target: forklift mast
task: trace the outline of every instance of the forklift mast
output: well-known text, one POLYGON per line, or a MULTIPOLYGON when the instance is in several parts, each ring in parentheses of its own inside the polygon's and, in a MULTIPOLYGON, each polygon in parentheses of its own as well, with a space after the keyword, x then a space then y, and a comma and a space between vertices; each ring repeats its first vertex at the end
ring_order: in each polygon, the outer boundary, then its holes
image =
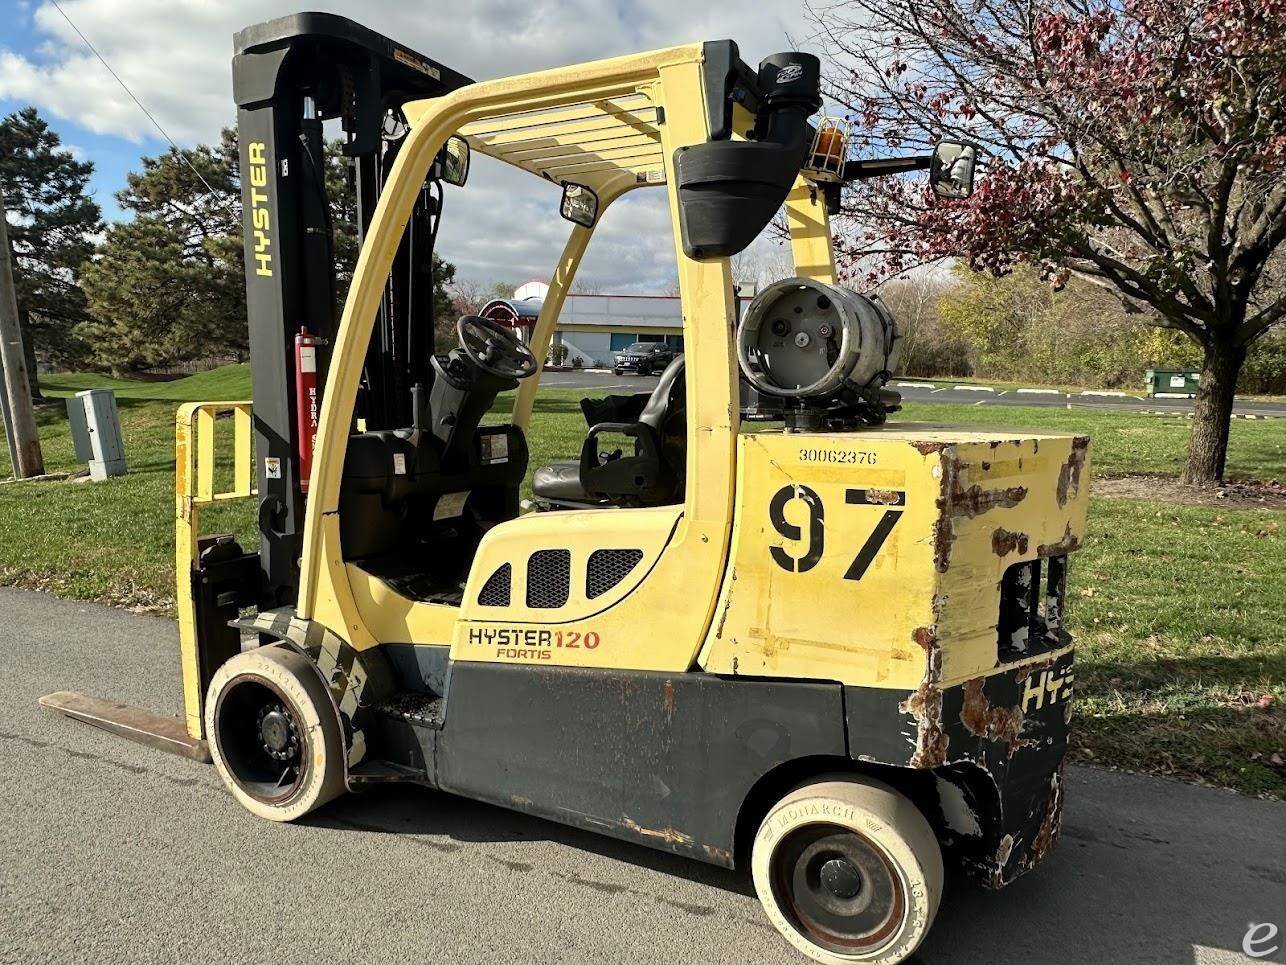
MULTIPOLYGON (((469 78, 342 16, 304 12, 249 27, 236 34, 233 79, 237 105, 256 464, 259 501, 261 607, 292 603, 297 592, 306 484, 300 453, 313 442, 299 437, 295 338, 304 330, 319 343, 315 360, 317 379, 324 378, 337 325, 337 270, 331 198, 326 186, 322 121, 338 118, 344 134, 343 154, 349 159, 349 183, 355 193, 355 229, 361 242, 406 129, 399 112, 406 101, 439 96, 473 82, 469 78)), ((405 426, 413 422, 413 387, 427 388, 433 377, 429 359, 434 350, 432 249, 441 197, 427 181, 400 245, 380 309, 365 368, 360 414, 371 429, 405 426)))

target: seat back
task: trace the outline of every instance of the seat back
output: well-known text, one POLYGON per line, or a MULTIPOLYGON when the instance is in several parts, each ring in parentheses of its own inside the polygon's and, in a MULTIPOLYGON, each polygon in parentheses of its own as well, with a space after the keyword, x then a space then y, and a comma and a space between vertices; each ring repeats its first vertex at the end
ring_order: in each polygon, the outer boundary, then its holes
POLYGON ((684 404, 685 386, 685 357, 679 354, 665 369, 638 419, 639 422, 649 425, 653 430, 659 433, 662 429, 667 417, 674 409, 676 403, 681 406, 684 404))
POLYGON ((604 499, 615 505, 655 506, 669 504, 683 494, 686 457, 686 393, 684 358, 680 356, 668 365, 636 421, 631 423, 600 423, 592 428, 582 450, 579 476, 582 487, 595 499, 604 499), (603 460, 598 451, 598 435, 605 432, 622 434, 635 438, 634 455, 619 455, 603 460))

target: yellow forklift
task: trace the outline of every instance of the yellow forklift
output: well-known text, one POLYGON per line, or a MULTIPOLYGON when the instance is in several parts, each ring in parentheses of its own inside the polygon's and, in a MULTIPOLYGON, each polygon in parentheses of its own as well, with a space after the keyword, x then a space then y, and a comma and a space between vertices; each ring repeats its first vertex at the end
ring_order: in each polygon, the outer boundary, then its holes
POLYGON ((236 58, 254 402, 196 403, 178 412, 176 528, 184 717, 165 718, 66 691, 43 699, 53 710, 213 764, 235 798, 258 816, 285 822, 375 783, 412 782, 749 873, 771 922, 797 950, 819 962, 900 962, 916 950, 937 913, 947 866, 962 867, 998 889, 1043 860, 1058 839, 1074 668, 1062 616, 1068 558, 1085 535, 1089 449, 1085 437, 886 422, 899 400, 886 386, 900 355, 898 325, 878 299, 837 286, 829 222, 847 182, 927 169, 930 188, 951 199, 971 192, 976 148, 944 142, 928 157, 849 160, 844 123, 822 117, 817 58, 789 51, 748 67, 731 41, 704 42, 481 83, 340 17, 303 13, 242 31, 236 58), (650 393, 585 400, 586 434, 579 458, 534 470, 532 511, 519 511, 534 403, 558 315, 595 227, 613 202, 636 188, 666 191, 679 273, 685 346, 650 393), (529 340, 491 319, 460 317, 454 345, 434 344, 431 256, 439 217, 478 154, 560 186, 569 233, 529 340), (356 184, 361 250, 341 316, 336 311, 333 240, 321 167, 321 123, 341 122, 356 184), (739 317, 729 258, 749 246, 784 206, 797 276, 763 289, 739 317), (258 500, 259 549, 201 531, 203 510, 237 498, 258 500), (743 395, 777 422, 742 425, 743 395), (500 393, 512 393, 509 415, 494 415, 500 393))

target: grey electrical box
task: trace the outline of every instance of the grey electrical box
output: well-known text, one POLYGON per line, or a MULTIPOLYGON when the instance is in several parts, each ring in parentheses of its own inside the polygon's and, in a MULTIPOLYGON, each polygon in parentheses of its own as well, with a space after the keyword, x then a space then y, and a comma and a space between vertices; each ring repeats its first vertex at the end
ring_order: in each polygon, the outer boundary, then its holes
POLYGON ((75 456, 79 461, 88 463, 92 480, 98 481, 126 473, 125 451, 114 394, 111 390, 95 389, 78 393, 67 401, 67 409, 75 456))

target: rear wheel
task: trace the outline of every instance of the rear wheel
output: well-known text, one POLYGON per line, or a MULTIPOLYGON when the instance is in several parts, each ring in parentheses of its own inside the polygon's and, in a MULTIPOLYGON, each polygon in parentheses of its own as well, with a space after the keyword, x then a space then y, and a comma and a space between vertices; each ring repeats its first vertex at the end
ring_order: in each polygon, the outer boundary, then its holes
POLYGON ((752 870, 757 893, 773 925, 795 947, 813 960, 834 965, 849 963, 899 963, 911 955, 925 937, 937 911, 943 887, 943 867, 940 849, 931 827, 914 804, 885 784, 836 779, 803 786, 782 799, 765 817, 753 845, 752 870))
POLYGON ((213 763, 232 795, 251 812, 273 821, 293 821, 344 793, 344 744, 329 694, 311 661, 300 653, 278 646, 268 646, 236 655, 219 668, 212 679, 206 703, 206 729, 213 763))

